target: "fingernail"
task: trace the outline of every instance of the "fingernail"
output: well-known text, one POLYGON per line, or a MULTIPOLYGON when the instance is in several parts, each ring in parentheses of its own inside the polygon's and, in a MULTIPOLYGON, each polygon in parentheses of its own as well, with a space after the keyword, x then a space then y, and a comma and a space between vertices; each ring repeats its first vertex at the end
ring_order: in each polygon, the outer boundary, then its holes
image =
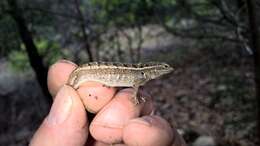
POLYGON ((155 110, 152 110, 150 114, 151 116, 155 115, 155 110))
POLYGON ((57 94, 48 116, 46 119, 47 123, 51 125, 55 125, 63 123, 69 116, 71 110, 72 104, 72 98, 69 94, 68 90, 66 86, 63 86, 59 91, 57 94))
POLYGON ((146 122, 149 126, 152 126, 154 119, 150 116, 145 116, 141 118, 142 120, 146 122))
POLYGON ((133 122, 137 122, 138 124, 142 124, 150 127, 151 126, 153 125, 153 121, 154 119, 152 117, 148 116, 143 116, 143 117, 136 119, 133 120, 133 122))
POLYGON ((76 64, 68 60, 62 59, 57 61, 60 63, 64 63, 71 64, 75 66, 78 66, 76 64))

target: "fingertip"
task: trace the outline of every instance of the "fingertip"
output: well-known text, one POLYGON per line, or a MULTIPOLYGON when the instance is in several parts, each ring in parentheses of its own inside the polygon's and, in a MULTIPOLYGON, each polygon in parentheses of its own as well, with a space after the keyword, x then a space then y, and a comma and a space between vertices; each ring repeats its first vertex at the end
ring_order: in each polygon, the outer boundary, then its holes
POLYGON ((160 145, 164 146, 168 146, 172 143, 173 137, 173 133, 171 128, 169 124, 163 119, 157 116, 145 116, 143 117, 131 120, 124 129, 123 132, 123 138, 124 142, 128 145, 152 146, 156 146, 160 145), (147 132, 148 133, 150 134, 148 136, 147 132))
POLYGON ((96 140, 101 141, 105 143, 118 143, 122 142, 123 128, 128 122, 129 120, 137 117, 140 116, 141 110, 143 106, 143 104, 141 104, 135 105, 132 101, 131 99, 133 95, 134 90, 130 88, 120 90, 115 96, 112 101, 103 108, 102 109, 96 116, 93 120, 90 125, 90 132, 91 134, 96 140))
POLYGON ((50 67, 48 72, 48 76, 47 80, 48 88, 52 96, 55 97, 55 96, 58 91, 67 81, 71 72, 78 66, 72 62, 71 62, 67 60, 60 60, 58 61, 52 65, 50 67))
POLYGON ((80 96, 85 107, 88 111, 92 113, 96 113, 102 109, 113 97, 116 91, 116 88, 108 87, 103 84, 96 82, 90 81, 82 84, 81 85, 77 91, 80 96))

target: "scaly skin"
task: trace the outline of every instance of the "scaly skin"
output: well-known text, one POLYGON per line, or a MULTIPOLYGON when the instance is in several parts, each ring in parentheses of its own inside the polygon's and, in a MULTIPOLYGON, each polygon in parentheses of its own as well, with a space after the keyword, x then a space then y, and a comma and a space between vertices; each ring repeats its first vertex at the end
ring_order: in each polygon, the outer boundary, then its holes
MULTIPOLYGON (((124 63, 106 62, 92 62, 80 66, 75 69, 71 74, 70 76, 67 84, 71 86, 75 89, 79 88, 79 87, 83 82, 90 81, 95 81, 100 82, 108 86, 115 87, 133 87, 135 90, 133 97, 135 105, 139 103, 139 98, 138 100, 137 94, 139 87, 144 85, 147 82, 151 80, 159 77, 172 71, 174 69, 167 64, 165 63, 152 63, 154 62, 146 63, 128 64, 124 63)), ((141 99, 144 100, 143 96, 141 99)))

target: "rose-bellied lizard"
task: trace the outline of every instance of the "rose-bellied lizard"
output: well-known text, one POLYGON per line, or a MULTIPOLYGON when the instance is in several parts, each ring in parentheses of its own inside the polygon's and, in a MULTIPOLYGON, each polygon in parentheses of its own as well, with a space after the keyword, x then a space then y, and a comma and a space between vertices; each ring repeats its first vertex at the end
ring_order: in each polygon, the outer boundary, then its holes
POLYGON ((159 77, 172 71, 173 69, 172 67, 165 63, 156 63, 152 62, 146 63, 129 64, 125 63, 107 62, 89 62, 91 63, 84 64, 78 67, 72 72, 70 76, 67 84, 71 86, 75 89, 78 89, 81 84, 86 81, 96 81, 104 84, 105 85, 112 87, 133 87, 134 89, 133 99, 135 104, 139 104, 139 99, 137 96, 138 88, 143 85, 147 82, 151 80, 159 77))

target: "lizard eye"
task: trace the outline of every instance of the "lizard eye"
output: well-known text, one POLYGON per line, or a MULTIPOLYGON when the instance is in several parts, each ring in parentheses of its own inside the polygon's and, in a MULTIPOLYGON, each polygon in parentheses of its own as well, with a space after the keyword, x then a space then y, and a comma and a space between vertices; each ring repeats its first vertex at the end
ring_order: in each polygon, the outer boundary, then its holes
POLYGON ((170 67, 167 63, 166 65, 165 63, 164 68, 169 68, 170 67))

